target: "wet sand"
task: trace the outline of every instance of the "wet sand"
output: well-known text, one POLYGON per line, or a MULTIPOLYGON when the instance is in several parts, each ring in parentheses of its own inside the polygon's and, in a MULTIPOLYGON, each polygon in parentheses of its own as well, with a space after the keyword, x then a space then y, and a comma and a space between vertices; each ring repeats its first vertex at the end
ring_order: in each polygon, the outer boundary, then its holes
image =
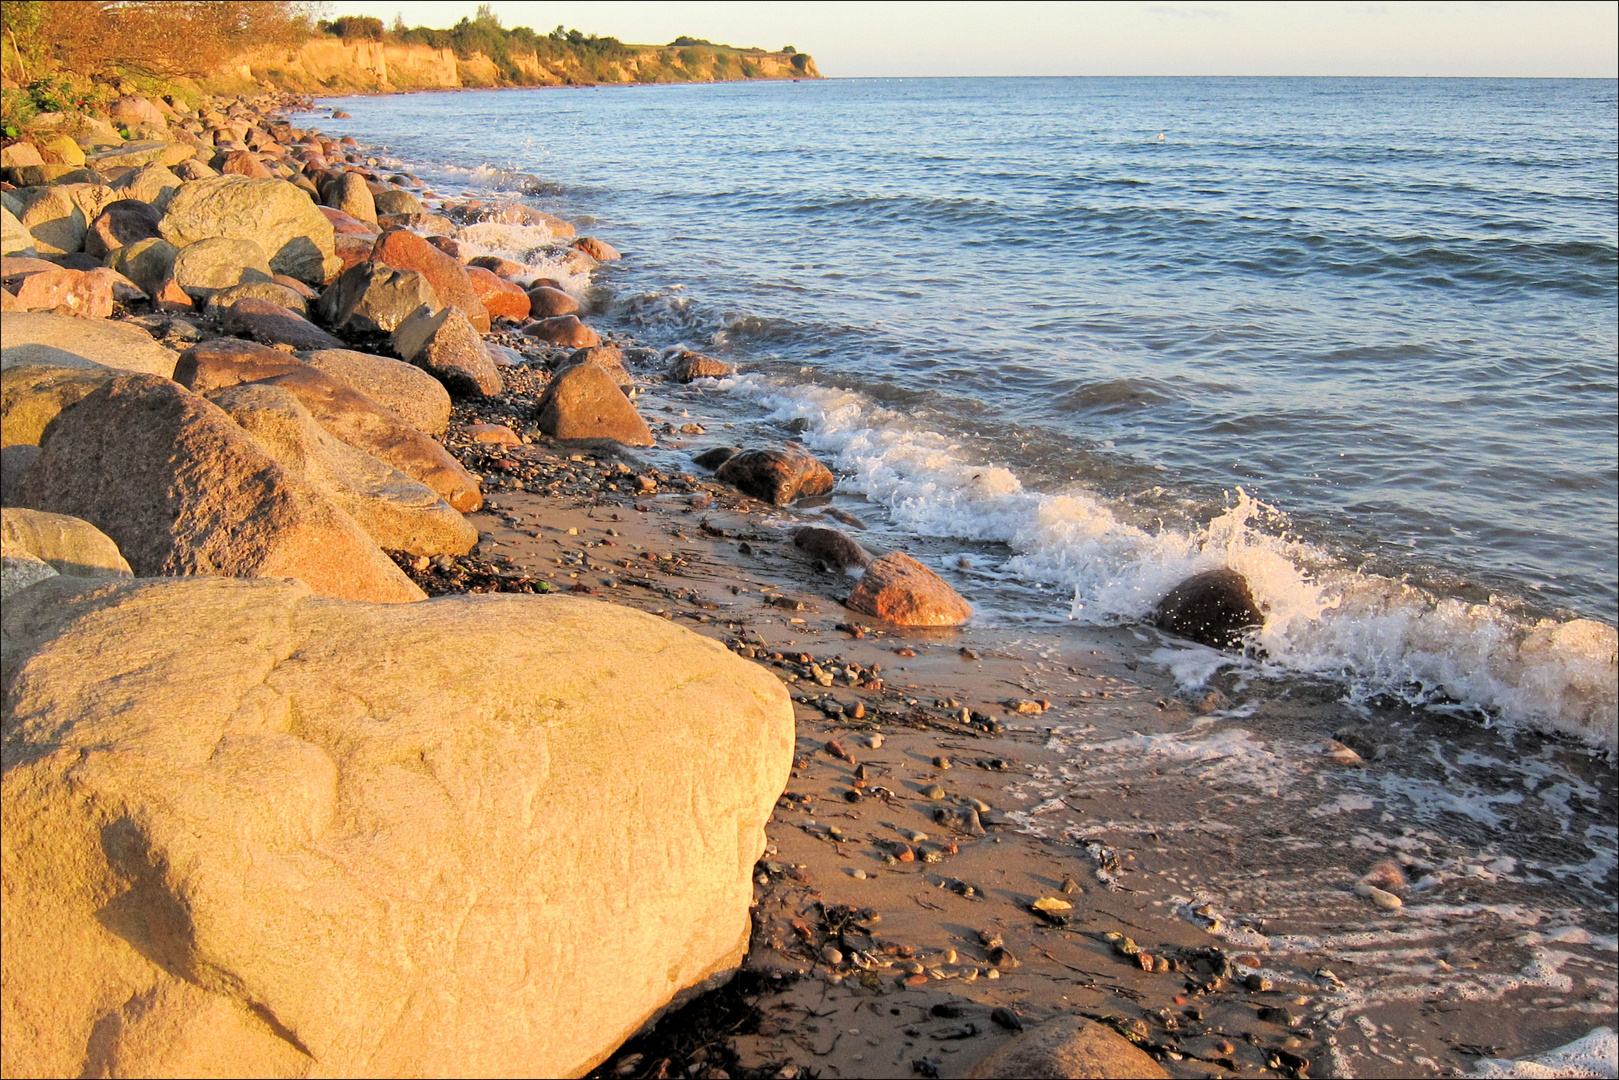
POLYGON ((991 1014, 1026 1026, 1073 1009, 1114 1025, 1178 1076, 1467 1075, 1483 1058, 1537 1055, 1615 1023, 1614 766, 1580 746, 1530 733, 1489 730, 1470 718, 1344 705, 1334 685, 1220 672, 1195 690, 1180 690, 1169 670, 1208 664, 1212 654, 1147 630, 982 620, 953 631, 888 628, 841 607, 853 579, 818 566, 790 543, 790 528, 808 522, 837 526, 823 511, 860 514, 860 501, 840 498, 776 509, 716 483, 689 459, 710 445, 759 445, 791 434, 726 412, 723 394, 661 382, 655 356, 622 339, 641 386, 637 405, 660 436, 653 450, 553 443, 529 426, 545 367, 509 369, 506 397, 459 406, 448 442, 485 481, 489 507, 473 517, 483 538, 474 556, 411 572, 431 592, 466 589, 566 590, 655 612, 723 642, 784 678, 797 703, 798 759, 757 869, 755 935, 743 977, 684 1010, 604 1064, 600 1076, 958 1076, 1013 1034, 991 1014), (467 441, 464 424, 494 421, 528 434, 528 445, 500 449, 467 441), (1369 871, 1394 902, 1361 885, 1369 871))

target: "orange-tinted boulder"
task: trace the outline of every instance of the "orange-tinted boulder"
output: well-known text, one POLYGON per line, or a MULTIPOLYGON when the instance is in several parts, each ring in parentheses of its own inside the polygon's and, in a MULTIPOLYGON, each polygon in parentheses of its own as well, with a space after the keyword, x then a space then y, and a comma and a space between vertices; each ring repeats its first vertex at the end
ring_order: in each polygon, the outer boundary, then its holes
POLYGON ((750 496, 779 505, 786 505, 801 497, 827 494, 833 489, 834 479, 829 469, 806 451, 795 446, 779 449, 757 449, 745 450, 730 457, 716 471, 716 479, 736 487, 750 496))
POLYGON ((257 154, 249 151, 235 151, 225 155, 224 160, 219 167, 219 171, 223 174, 238 175, 254 179, 272 179, 276 176, 266 167, 257 154))
POLYGON ((571 241, 570 246, 575 249, 584 252, 597 261, 613 261, 621 259, 621 255, 615 248, 603 241, 593 237, 581 237, 571 241))
POLYGON ((512 281, 529 274, 529 268, 519 263, 496 256, 486 255, 474 258, 469 261, 468 265, 485 269, 506 280, 512 281))
POLYGON ((898 625, 917 626, 952 626, 966 622, 972 616, 972 608, 948 583, 915 559, 901 552, 894 552, 871 563, 845 603, 851 609, 898 625))
POLYGON ((607 438, 632 446, 651 446, 655 442, 652 433, 633 405, 605 371, 594 364, 582 363, 560 372, 549 385, 538 403, 536 421, 542 431, 558 439, 580 439, 607 438))
POLYGON ((530 305, 530 312, 535 318, 543 319, 576 314, 581 310, 581 305, 569 294, 557 288, 542 285, 530 289, 526 295, 530 305))
POLYGON ((419 271, 427 278, 440 302, 460 310, 481 334, 490 330, 489 313, 479 298, 465 267, 456 260, 415 234, 404 230, 390 230, 377 239, 371 258, 394 268, 419 271))
POLYGON ((467 266, 467 273, 490 317, 520 320, 528 318, 532 306, 527 293, 517 285, 503 279, 487 269, 475 266, 467 266))

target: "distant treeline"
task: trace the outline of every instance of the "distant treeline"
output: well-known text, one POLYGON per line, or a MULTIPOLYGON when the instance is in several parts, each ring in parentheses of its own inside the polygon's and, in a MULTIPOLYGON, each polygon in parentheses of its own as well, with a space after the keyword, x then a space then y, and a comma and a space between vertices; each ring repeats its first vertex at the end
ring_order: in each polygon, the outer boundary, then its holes
MULTIPOLYGON (((480 5, 474 18, 463 18, 451 28, 406 27, 400 15, 389 28, 380 19, 367 16, 345 16, 317 23, 316 30, 348 41, 370 40, 422 45, 437 49, 447 48, 463 60, 477 54, 490 58, 506 80, 519 84, 526 78, 515 57, 534 56, 542 63, 575 65, 587 74, 610 79, 610 65, 638 51, 614 37, 589 34, 559 26, 545 34, 524 26, 505 28, 488 3, 480 5)), ((756 77, 748 58, 768 55, 768 51, 760 48, 737 48, 682 36, 667 47, 680 50, 680 60, 686 69, 695 70, 705 66, 732 67, 739 78, 756 77)), ((789 46, 779 51, 792 55, 792 66, 802 73, 809 69, 810 57, 789 46)))

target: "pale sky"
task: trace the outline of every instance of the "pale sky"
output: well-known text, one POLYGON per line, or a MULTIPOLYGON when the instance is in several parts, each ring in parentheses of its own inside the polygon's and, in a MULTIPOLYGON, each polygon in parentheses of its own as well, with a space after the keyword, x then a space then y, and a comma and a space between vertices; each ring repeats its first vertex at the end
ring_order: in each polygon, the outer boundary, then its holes
MULTIPOLYGON (((495 0, 492 7, 506 26, 526 25, 545 32, 559 24, 637 44, 663 44, 682 34, 728 44, 776 49, 789 44, 813 55, 822 73, 830 77, 970 75, 1367 75, 1619 78, 1619 4, 1612 2, 1197 2, 1170 3, 910 2, 537 2, 495 0)), ((334 0, 325 5, 325 15, 370 14, 390 23, 399 12, 408 24, 446 27, 477 10, 477 0, 334 0)))

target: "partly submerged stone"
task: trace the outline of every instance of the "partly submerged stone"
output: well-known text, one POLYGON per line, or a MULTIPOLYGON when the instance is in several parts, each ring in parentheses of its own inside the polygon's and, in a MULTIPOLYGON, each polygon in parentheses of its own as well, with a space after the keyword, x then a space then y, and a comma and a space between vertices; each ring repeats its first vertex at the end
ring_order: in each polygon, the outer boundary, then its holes
POLYGON ((594 330, 580 321, 576 316, 571 314, 539 319, 523 327, 522 334, 555 345, 578 349, 600 344, 600 338, 594 330))
POLYGON ((1221 650, 1238 646, 1247 632, 1263 624, 1263 615, 1255 603, 1246 580, 1239 572, 1225 567, 1196 575, 1182 582, 1159 603, 1156 615, 1157 626, 1168 632, 1221 650))
POLYGON ((391 603, 421 599, 423 594, 349 517, 311 487, 285 471, 218 407, 168 380, 145 375, 123 375, 91 393, 56 419, 17 496, 24 507, 83 518, 111 537, 134 570, 141 575, 214 575, 238 577, 298 577, 323 596, 391 603))
POLYGON ((846 534, 839 530, 818 526, 806 526, 798 529, 793 533, 794 544, 813 558, 822 560, 834 569, 844 570, 867 567, 873 560, 873 556, 846 534))
POLYGON ((728 459, 716 469, 716 479, 734 486, 753 497, 779 505, 786 505, 799 498, 827 494, 833 489, 834 479, 829 469, 810 454, 796 447, 786 447, 778 449, 753 449, 741 451, 728 459))
POLYGON ((198 578, 100 586, 46 580, 5 603, 5 779, 0 810, 6 903, 0 906, 0 1071, 9 1076, 79 1075, 89 1046, 105 1075, 583 1076, 683 990, 706 985, 740 963, 749 935, 753 867, 793 757, 793 707, 775 678, 699 635, 629 608, 564 597, 454 596, 403 607, 323 600, 296 583, 198 578))
POLYGON ((734 374, 736 370, 733 366, 701 353, 686 351, 679 354, 674 360, 669 369, 668 378, 672 381, 680 383, 689 383, 698 378, 714 378, 727 377, 734 374))
POLYGON ((948 583, 915 559, 901 552, 893 552, 871 563, 846 601, 850 609, 899 625, 912 626, 952 626, 966 622, 972 616, 972 608, 948 583))

